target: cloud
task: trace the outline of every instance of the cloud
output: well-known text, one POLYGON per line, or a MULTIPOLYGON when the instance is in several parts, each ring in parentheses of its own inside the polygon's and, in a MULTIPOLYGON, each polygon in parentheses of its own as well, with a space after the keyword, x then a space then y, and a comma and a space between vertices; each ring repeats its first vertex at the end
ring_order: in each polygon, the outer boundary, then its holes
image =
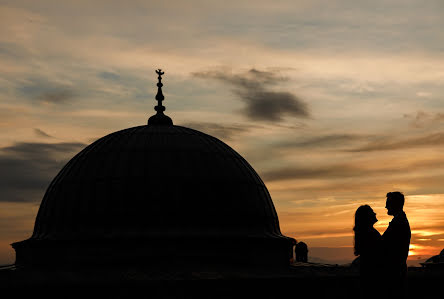
POLYGON ((294 95, 288 92, 262 91, 257 90, 253 91, 239 91, 238 93, 244 100, 247 104, 247 106, 244 110, 249 119, 256 120, 281 121, 283 116, 287 115, 299 117, 308 117, 308 112, 307 105, 294 95))
MULTIPOLYGON (((324 179, 353 178, 356 180, 360 178, 384 178, 384 175, 391 175, 411 173, 413 169, 416 172, 424 170, 429 172, 434 169, 440 170, 444 164, 444 159, 435 158, 431 159, 413 160, 409 162, 405 161, 393 161, 389 164, 383 160, 368 162, 356 161, 352 161, 342 163, 307 166, 287 166, 267 171, 262 174, 262 178, 267 181, 275 181, 293 179, 324 179)), ((434 181, 432 176, 423 177, 405 178, 397 178, 397 181, 411 184, 416 181, 422 184, 428 181, 434 181)), ((346 182, 346 184, 353 184, 353 182, 346 182)), ((331 185, 327 188, 333 188, 331 185)))
POLYGON ((74 96, 73 92, 69 90, 52 90, 43 93, 37 97, 38 100, 44 103, 51 103, 58 104, 63 103, 70 99, 74 96))
POLYGON ((235 137, 249 130, 254 126, 243 125, 237 124, 222 124, 206 122, 189 122, 183 124, 183 126, 192 128, 196 130, 201 131, 212 136, 225 140, 231 140, 235 137))
POLYGON ((121 78, 120 75, 117 74, 113 72, 106 72, 106 71, 98 74, 99 77, 105 79, 115 81, 119 80, 121 78))
POLYGON ((206 71, 204 72, 195 72, 191 74, 197 78, 214 79, 230 85, 234 88, 234 92, 246 105, 244 112, 247 117, 253 120, 257 120, 274 121, 278 122, 282 120, 284 116, 289 116, 305 118, 310 116, 308 105, 298 97, 290 92, 282 91, 275 91, 270 88, 277 86, 280 82, 289 80, 286 77, 279 76, 277 71, 260 71, 253 68, 244 73, 238 74, 234 74, 224 69, 206 71))
POLYGON ((404 118, 411 120, 410 122, 410 126, 413 127, 417 128, 421 128, 435 124, 444 121, 444 113, 430 113, 422 111, 417 111, 416 114, 404 114, 404 118))
POLYGON ((368 140, 369 136, 365 135, 349 134, 333 134, 329 135, 318 136, 314 137, 303 140, 289 140, 275 145, 280 148, 302 148, 307 149, 305 148, 330 147, 345 146, 350 144, 350 143, 364 140, 368 140))
POLYGON ((11 146, 0 148, 0 201, 35 201, 40 200, 46 187, 61 168, 66 164, 67 160, 84 147, 86 144, 78 143, 57 143, 53 144, 45 143, 17 143, 11 146))
POLYGON ((42 137, 48 138, 52 138, 54 137, 48 134, 42 130, 38 128, 34 128, 34 132, 37 136, 42 137))
POLYGON ((309 167, 303 166, 284 167, 269 171, 263 173, 262 178, 266 181, 274 181, 292 179, 298 179, 321 178, 342 178, 359 176, 363 174, 363 169, 357 166, 350 163, 351 164, 341 164, 309 167))
POLYGON ((62 104, 67 102, 75 97, 75 93, 69 85, 52 82, 42 79, 32 79, 29 83, 22 85, 18 90, 27 97, 32 99, 32 100, 48 104, 62 104))
POLYGON ((351 152, 361 152, 382 151, 404 149, 423 147, 428 147, 439 146, 444 144, 444 132, 438 132, 440 133, 435 133, 424 136, 418 137, 413 137, 408 139, 400 140, 388 140, 386 139, 372 142, 364 146, 349 150, 351 152))

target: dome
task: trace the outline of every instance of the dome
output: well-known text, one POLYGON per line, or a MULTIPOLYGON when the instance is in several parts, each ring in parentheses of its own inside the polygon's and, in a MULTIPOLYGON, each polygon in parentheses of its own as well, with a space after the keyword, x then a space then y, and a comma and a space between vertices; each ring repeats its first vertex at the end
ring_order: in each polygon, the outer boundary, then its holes
POLYGON ((159 235, 168 235, 172 237, 191 235, 242 235, 251 236, 280 235, 278 220, 272 201, 266 187, 258 175, 245 159, 223 142, 211 136, 195 130, 179 126, 157 126, 147 125, 122 130, 103 137, 87 147, 69 161, 52 182, 47 190, 40 207, 31 239, 46 240, 75 240, 155 237, 159 235))
POLYGON ((281 235, 278 218, 269 193, 260 177, 244 158, 226 144, 214 137, 192 129, 173 125, 172 119, 164 114, 161 77, 164 73, 158 70, 157 114, 149 118, 147 125, 130 128, 109 134, 88 146, 69 161, 52 181, 45 194, 36 218, 33 234, 29 239, 12 244, 16 252, 16 266, 114 264, 128 265, 186 263, 193 266, 206 264, 253 264, 288 265, 295 240, 281 235))

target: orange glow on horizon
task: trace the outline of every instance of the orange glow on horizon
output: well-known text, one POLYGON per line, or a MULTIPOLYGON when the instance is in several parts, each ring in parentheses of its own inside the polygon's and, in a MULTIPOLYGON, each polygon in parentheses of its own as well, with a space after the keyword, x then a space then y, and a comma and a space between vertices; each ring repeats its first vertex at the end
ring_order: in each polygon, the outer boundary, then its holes
POLYGON ((414 244, 410 244, 409 249, 408 256, 412 256, 416 255, 416 254, 415 250, 418 249, 418 246, 414 244))
POLYGON ((438 247, 434 246, 423 245, 411 243, 409 248, 408 259, 425 256, 425 257, 434 255, 439 254, 440 250, 442 250, 438 247))

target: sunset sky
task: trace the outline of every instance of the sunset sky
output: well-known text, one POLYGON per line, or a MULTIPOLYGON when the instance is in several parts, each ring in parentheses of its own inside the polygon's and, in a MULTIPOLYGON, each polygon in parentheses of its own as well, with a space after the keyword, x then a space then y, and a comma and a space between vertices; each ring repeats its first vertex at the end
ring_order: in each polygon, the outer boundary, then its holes
MULTIPOLYGON (((444 1, 355 1, 261 1, 41 1, 0 0, 0 264, 13 263, 15 257, 10 243, 28 238, 32 233, 35 217, 42 197, 51 180, 71 157, 96 139, 117 130, 145 124, 149 116, 154 114, 157 68, 164 69, 164 89, 166 112, 176 124, 196 129, 217 137, 235 149, 255 168, 269 189, 279 216, 282 233, 308 243, 310 248, 329 247, 346 254, 336 259, 353 259, 353 218, 355 210, 363 203, 373 206, 379 220, 376 227, 382 234, 391 219, 385 211, 385 194, 390 191, 402 191, 406 196, 405 208, 412 230, 412 259, 437 254, 444 246, 444 10, 444 1)), ((312 250, 318 258, 332 259, 331 249, 312 250)))

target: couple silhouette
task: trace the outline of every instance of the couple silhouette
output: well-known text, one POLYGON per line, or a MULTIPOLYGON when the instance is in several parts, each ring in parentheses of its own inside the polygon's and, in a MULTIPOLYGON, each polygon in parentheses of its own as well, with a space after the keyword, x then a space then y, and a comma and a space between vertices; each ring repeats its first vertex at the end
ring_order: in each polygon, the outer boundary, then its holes
POLYGON ((409 223, 403 209, 405 199, 401 192, 389 192, 387 195, 386 204, 387 214, 393 216, 393 218, 388 227, 382 236, 373 226, 378 220, 374 211, 369 205, 362 205, 356 211, 355 216, 354 237, 354 251, 355 255, 360 257, 361 297, 366 298, 403 298, 405 295, 405 283, 407 271, 407 266, 406 261, 408 256, 411 233, 409 223))

